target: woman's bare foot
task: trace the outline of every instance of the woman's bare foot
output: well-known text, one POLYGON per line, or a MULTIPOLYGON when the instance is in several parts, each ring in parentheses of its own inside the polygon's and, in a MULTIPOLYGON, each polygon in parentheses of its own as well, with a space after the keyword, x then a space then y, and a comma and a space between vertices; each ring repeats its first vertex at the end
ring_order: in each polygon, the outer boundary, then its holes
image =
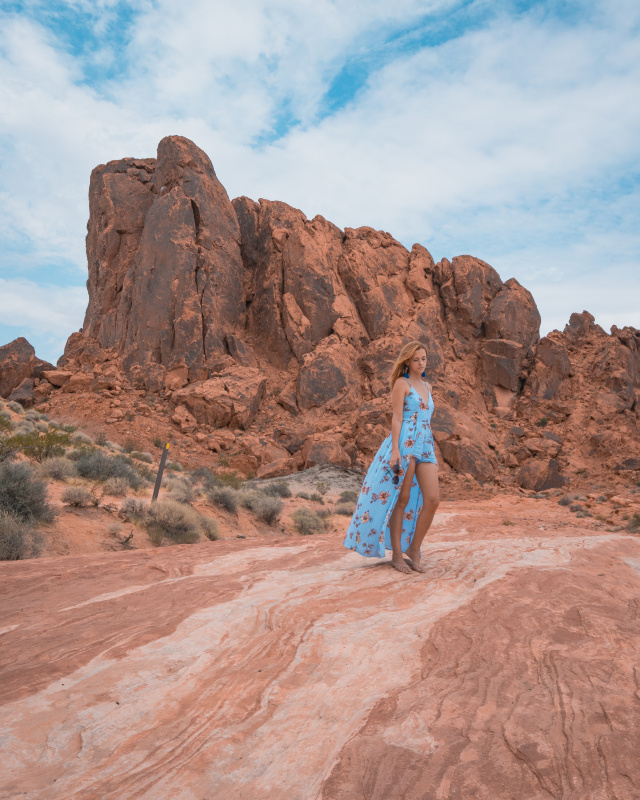
POLYGON ((407 565, 404 560, 398 562, 391 559, 390 565, 399 571, 407 574, 411 574, 411 569, 407 565))
POLYGON ((405 554, 409 562, 411 569, 417 572, 425 573, 425 571, 420 564, 420 557, 416 558, 412 556, 408 553, 405 554))

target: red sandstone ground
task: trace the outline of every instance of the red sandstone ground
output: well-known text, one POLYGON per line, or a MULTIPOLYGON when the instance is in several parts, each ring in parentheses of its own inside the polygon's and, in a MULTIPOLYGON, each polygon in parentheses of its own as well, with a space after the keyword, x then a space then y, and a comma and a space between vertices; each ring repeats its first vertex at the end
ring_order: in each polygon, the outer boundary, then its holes
POLYGON ((640 541, 626 530, 611 531, 595 518, 580 519, 550 500, 498 496, 485 500, 443 502, 424 550, 425 575, 402 576, 376 559, 364 559, 340 546, 342 531, 313 537, 290 536, 214 542, 131 552, 80 555, 0 564, 3 672, 0 687, 3 752, 0 797, 77 800, 140 798, 306 800, 310 799, 441 800, 448 798, 614 798, 634 800, 640 795, 640 665, 637 646, 639 633, 640 541))

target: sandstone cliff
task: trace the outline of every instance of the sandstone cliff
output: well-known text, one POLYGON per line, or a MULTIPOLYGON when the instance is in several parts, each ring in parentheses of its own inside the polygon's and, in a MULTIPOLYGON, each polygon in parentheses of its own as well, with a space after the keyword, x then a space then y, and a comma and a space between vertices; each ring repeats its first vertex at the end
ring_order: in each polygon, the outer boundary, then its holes
POLYGON ((230 201, 206 154, 185 138, 173 136, 161 140, 156 159, 124 159, 99 166, 91 173, 87 243, 89 302, 82 331, 71 335, 57 371, 48 371, 33 383, 34 401, 77 392, 111 400, 125 387, 152 394, 168 407, 178 434, 199 439, 204 453, 229 450, 239 468, 265 475, 284 474, 320 461, 364 466, 389 430, 388 371, 403 341, 421 339, 428 345, 428 375, 433 385, 437 410, 432 421, 441 464, 484 481, 514 482, 535 490, 562 485, 569 473, 599 465, 635 471, 640 409, 640 332, 630 328, 605 333, 587 312, 573 315, 568 326, 539 340, 540 316, 532 295, 513 278, 504 282, 490 265, 467 254, 435 263, 429 251, 417 243, 409 251, 388 233, 366 228, 341 230, 320 216, 309 221, 302 212, 281 202, 240 198, 230 201))

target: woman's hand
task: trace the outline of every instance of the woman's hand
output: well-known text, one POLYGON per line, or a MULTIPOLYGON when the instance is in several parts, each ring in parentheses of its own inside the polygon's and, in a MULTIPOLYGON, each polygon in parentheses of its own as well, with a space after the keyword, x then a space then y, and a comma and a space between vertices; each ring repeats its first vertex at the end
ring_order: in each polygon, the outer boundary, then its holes
POLYGON ((392 449, 391 459, 389 463, 392 470, 395 463, 401 466, 401 458, 400 453, 398 449, 392 449))

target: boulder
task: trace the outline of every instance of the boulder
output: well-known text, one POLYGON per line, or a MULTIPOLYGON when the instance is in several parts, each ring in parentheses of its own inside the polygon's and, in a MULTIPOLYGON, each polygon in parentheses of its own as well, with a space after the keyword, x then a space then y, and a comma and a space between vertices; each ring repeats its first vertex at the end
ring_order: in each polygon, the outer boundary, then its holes
POLYGON ((338 401, 343 410, 352 410, 358 406, 361 398, 359 372, 357 368, 357 355, 355 349, 350 345, 340 341, 335 337, 329 337, 320 347, 305 357, 297 378, 297 395, 299 409, 305 410, 324 405, 333 400, 338 401))
POLYGON ((517 472, 515 477, 516 483, 526 489, 537 492, 554 488, 561 488, 567 483, 567 479, 559 474, 558 468, 558 464, 555 459, 549 458, 547 459, 537 459, 530 461, 526 464, 517 472))
POLYGON ((257 470, 256 477, 259 479, 265 479, 281 477, 291 474, 297 471, 297 464, 294 458, 289 457, 287 458, 280 458, 262 466, 257 470))
POLYGON ((83 372, 72 373, 69 380, 63 384, 62 389, 63 393, 71 393, 87 391, 91 389, 94 379, 93 373, 83 372))
POLYGON ((20 337, 5 345, 0 348, 0 396, 6 398, 27 378, 31 377, 36 361, 34 348, 24 337, 20 337))
POLYGON ((520 285, 516 279, 512 278, 506 281, 489 305, 485 322, 485 334, 487 338, 496 340, 500 339, 520 343, 525 353, 529 352, 538 340, 541 318, 533 297, 530 292, 520 285))
POLYGON ((276 398, 276 402, 292 414, 296 415, 300 412, 297 405, 296 384, 295 380, 287 383, 278 394, 276 398))
POLYGON ((37 403, 38 397, 34 391, 34 382, 32 378, 27 377, 10 393, 7 399, 10 401, 17 402, 24 407, 27 408, 37 403))
POLYGON ((197 420, 183 404, 176 407, 171 419, 174 424, 180 429, 182 433, 189 433, 194 431, 197 426, 197 420))
POLYGON ((501 339, 490 339, 483 344, 480 352, 483 366, 483 372, 485 380, 490 387, 499 386, 514 392, 519 392, 520 386, 520 376, 525 350, 524 346, 516 341, 501 339))
POLYGON ((46 370, 41 373, 41 377, 48 381, 53 386, 57 388, 61 387, 70 380, 72 373, 70 370, 57 369, 55 370, 46 370))
POLYGON ((553 332, 540 340, 537 345, 532 369, 526 381, 525 393, 529 396, 546 400, 550 400, 554 398, 563 382, 571 374, 571 365, 565 345, 561 335, 556 332, 553 332))
POLYGON ((491 480, 495 475, 495 470, 487 454, 477 442, 462 439, 458 440, 449 439, 438 442, 444 460, 457 472, 469 474, 477 480, 482 481, 491 480))
POLYGON ((266 388, 266 378, 261 370, 237 366, 225 370, 218 376, 205 381, 191 384, 173 393, 170 401, 176 405, 184 405, 196 419, 198 424, 209 425, 216 428, 228 426, 246 429, 251 425, 257 413, 266 388))
POLYGON ((306 469, 322 463, 332 464, 342 467, 349 467, 351 464, 351 458, 344 450, 339 440, 329 437, 325 437, 320 434, 309 437, 305 442, 301 452, 304 459, 304 465, 306 469))

